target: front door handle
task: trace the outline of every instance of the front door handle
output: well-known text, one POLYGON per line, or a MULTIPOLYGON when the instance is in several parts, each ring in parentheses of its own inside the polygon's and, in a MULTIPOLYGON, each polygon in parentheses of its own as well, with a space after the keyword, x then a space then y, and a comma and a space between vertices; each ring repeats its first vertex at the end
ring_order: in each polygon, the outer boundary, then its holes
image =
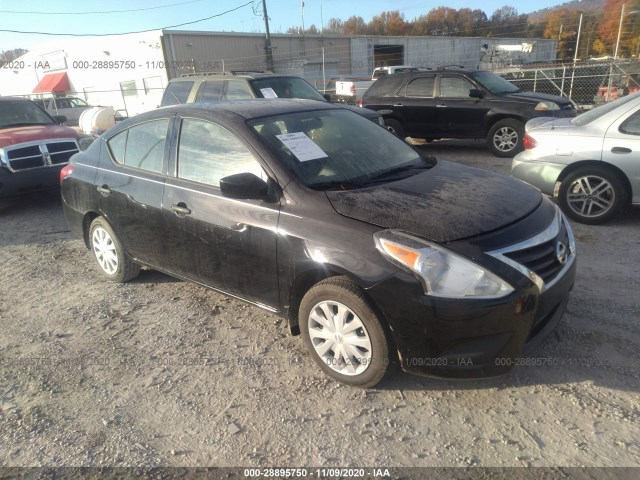
POLYGON ((107 184, 97 187, 97 191, 102 195, 105 196, 105 197, 110 195, 111 194, 111 190, 109 188, 107 184))
POLYGON ((617 154, 625 154, 632 153, 632 150, 628 148, 624 147, 613 147, 611 150, 612 153, 617 154))
POLYGON ((396 107, 400 107, 404 105, 401 103, 397 103, 392 106, 396 107))
POLYGON ((180 202, 180 203, 171 205, 171 210, 179 216, 182 216, 191 214, 191 210, 188 208, 184 202, 180 202))
POLYGON ((448 106, 445 104, 436 104, 436 108, 445 108, 448 106))

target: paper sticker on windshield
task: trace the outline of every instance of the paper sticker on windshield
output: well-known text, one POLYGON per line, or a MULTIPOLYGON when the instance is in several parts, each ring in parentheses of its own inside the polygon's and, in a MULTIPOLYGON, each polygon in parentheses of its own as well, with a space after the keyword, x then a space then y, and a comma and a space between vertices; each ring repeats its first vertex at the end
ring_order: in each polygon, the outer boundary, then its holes
POLYGON ((293 133, 277 135, 276 136, 296 157, 301 162, 328 157, 328 155, 303 132, 297 132, 293 133))
POLYGON ((274 90, 272 88, 268 87, 269 88, 264 88, 260 89, 261 92, 264 98, 278 98, 278 96, 274 90))

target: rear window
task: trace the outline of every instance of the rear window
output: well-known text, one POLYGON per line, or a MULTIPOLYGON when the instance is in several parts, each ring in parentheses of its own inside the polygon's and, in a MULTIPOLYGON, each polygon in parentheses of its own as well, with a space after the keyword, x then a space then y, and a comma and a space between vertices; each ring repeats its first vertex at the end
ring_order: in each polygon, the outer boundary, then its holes
POLYGON ((161 102, 161 106, 166 106, 187 103, 188 98, 194 83, 193 81, 179 81, 177 82, 169 83, 166 89, 161 102))

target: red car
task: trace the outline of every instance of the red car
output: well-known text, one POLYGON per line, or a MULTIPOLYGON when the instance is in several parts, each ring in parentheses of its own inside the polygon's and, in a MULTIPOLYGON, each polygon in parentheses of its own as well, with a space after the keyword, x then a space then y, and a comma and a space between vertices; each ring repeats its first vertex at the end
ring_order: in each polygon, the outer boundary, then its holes
POLYGON ((0 198, 48 189, 57 188, 59 184, 59 170, 68 163, 71 156, 80 151, 80 140, 89 137, 69 127, 59 125, 67 119, 63 117, 52 117, 30 100, 17 97, 0 97, 0 198))

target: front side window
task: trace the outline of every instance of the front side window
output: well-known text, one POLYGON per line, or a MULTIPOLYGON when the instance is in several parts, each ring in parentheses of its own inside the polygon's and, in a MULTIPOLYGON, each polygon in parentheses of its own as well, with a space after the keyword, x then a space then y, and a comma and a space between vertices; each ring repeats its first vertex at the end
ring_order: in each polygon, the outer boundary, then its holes
POLYGON ((169 119, 161 119, 147 122, 131 127, 119 133, 107 141, 112 158, 119 163, 131 167, 161 173, 163 169, 163 164, 166 138, 169 123, 169 119))
POLYGON ((186 118, 182 122, 178 152, 178 177, 208 185, 219 187, 221 178, 231 175, 242 173, 252 173, 261 178, 266 180, 266 176, 260 165, 251 153, 234 135, 224 128, 216 124, 203 120, 186 118))
POLYGON ((245 82, 237 81, 228 81, 226 94, 225 96, 227 100, 233 100, 252 99, 253 97, 247 86, 245 82))
POLYGON ((469 96, 469 90, 475 87, 469 81, 462 77, 456 76, 443 76, 440 81, 440 96, 448 98, 464 98, 469 96))

